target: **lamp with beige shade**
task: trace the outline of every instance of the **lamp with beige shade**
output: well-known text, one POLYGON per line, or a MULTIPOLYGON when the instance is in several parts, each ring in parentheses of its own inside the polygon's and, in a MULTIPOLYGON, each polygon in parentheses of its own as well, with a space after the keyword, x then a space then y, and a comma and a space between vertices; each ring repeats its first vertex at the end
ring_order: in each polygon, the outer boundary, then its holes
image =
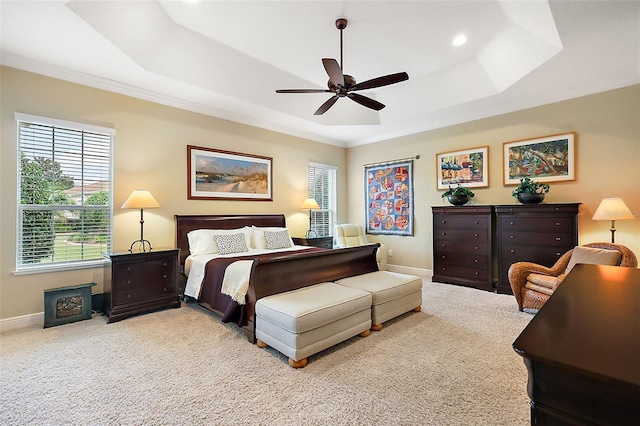
POLYGON ((140 246, 138 251, 146 252, 146 246, 148 245, 150 252, 152 249, 151 243, 147 240, 144 239, 143 232, 143 227, 144 223, 143 214, 143 209, 160 208, 161 206, 158 202, 148 190, 134 190, 121 206, 124 209, 140 209, 140 239, 133 242, 128 252, 133 252, 134 246, 139 243, 140 246))
POLYGON ((591 220, 611 220, 611 242, 615 244, 615 220, 630 220, 635 218, 630 210, 621 198, 616 197, 612 198, 604 198, 601 202, 591 220))

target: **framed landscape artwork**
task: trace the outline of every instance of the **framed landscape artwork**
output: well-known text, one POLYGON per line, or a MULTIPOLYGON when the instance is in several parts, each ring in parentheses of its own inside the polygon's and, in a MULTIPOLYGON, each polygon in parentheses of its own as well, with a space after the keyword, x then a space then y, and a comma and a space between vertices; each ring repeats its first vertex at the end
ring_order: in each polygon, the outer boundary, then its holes
POLYGON ((272 158, 247 154, 193 146, 188 145, 187 149, 188 169, 188 199, 211 199, 272 201, 272 158))
POLYGON ((485 187, 489 186, 488 162, 488 147, 480 147, 465 150, 441 153, 436 155, 437 189, 448 189, 449 186, 458 185, 468 187, 485 187))
POLYGON ((414 214, 413 185, 413 160, 406 160, 366 166, 364 170, 365 182, 366 234, 379 234, 413 236, 413 218, 414 214))
POLYGON ((515 185, 520 183, 520 179, 527 177, 542 183, 548 182, 567 181, 575 180, 575 132, 553 135, 530 139, 503 143, 503 169, 504 185, 515 185))

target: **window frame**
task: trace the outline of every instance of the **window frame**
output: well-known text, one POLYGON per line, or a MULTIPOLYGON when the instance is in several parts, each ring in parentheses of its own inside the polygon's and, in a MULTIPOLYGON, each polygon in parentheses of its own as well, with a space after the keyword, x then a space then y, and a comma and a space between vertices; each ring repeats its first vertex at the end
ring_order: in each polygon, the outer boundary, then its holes
MULTIPOLYGON (((27 123, 80 134, 84 138, 84 133, 97 134, 101 137, 108 137, 108 178, 106 182, 108 197, 108 214, 107 251, 112 250, 113 238, 113 151, 115 135, 115 128, 106 127, 15 112, 14 116, 16 125, 17 168, 16 197, 16 225, 15 268, 14 275, 20 275, 42 273, 57 271, 102 267, 107 261, 103 258, 79 259, 40 263, 24 263, 21 251, 24 239, 22 213, 23 211, 46 210, 70 210, 67 205, 47 204, 22 204, 22 154, 24 147, 21 136, 21 123, 27 123), (24 206, 30 206, 27 210, 24 206)), ((84 175, 88 167, 84 162, 88 155, 82 154, 80 158, 80 181, 82 186, 87 185, 86 181, 92 180, 84 175)), ((73 210, 84 211, 93 211, 106 210, 89 207, 84 198, 82 204, 74 205, 73 210)), ((83 139, 81 143, 84 148, 85 143, 83 139)), ((55 147, 50 152, 55 153, 55 147)), ((77 177, 74 172, 73 177, 77 177)))
POLYGON ((309 163, 308 168, 308 197, 315 199, 321 209, 311 211, 312 219, 312 225, 311 229, 315 232, 318 237, 325 237, 334 236, 334 231, 337 224, 337 177, 338 167, 330 165, 318 163, 309 163), (327 205, 323 205, 324 194, 317 195, 312 181, 317 173, 311 171, 321 169, 323 173, 329 173, 328 179, 333 180, 332 185, 330 181, 326 184, 332 186, 327 189, 326 199, 327 205), (328 233, 318 232, 326 225, 328 233), (323 215, 328 214, 328 219, 325 223, 323 215))

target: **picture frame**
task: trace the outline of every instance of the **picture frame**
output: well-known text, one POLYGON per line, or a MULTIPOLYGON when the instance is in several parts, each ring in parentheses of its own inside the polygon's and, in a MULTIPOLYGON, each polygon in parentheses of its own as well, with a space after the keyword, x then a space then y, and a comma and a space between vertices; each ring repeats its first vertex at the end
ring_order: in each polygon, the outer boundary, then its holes
POLYGON ((576 132, 565 133, 503 143, 503 180, 504 186, 520 184, 520 179, 528 177, 538 182, 543 183, 575 180, 575 146, 576 132))
POLYGON ((269 157, 188 145, 187 150, 188 190, 188 199, 221 200, 265 201, 272 201, 272 167, 273 159, 269 157))
POLYGON ((484 145, 483 147, 471 148, 458 151, 445 152, 436 154, 437 190, 448 189, 450 185, 458 185, 466 187, 489 187, 488 153, 489 147, 484 145))
POLYGON ((414 236, 414 204, 413 181, 413 160, 402 160, 368 165, 364 165, 365 205, 365 230, 367 234, 414 236))

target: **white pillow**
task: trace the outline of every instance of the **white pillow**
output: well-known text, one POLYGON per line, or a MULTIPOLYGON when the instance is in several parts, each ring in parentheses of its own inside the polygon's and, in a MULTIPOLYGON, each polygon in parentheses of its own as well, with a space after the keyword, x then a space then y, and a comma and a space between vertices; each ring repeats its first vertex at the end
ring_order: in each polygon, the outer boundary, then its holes
MULTIPOLYGON (((267 246, 265 238, 264 231, 269 231, 273 232, 282 231, 287 231, 288 235, 288 229, 283 227, 260 227, 252 226, 252 247, 256 249, 267 249, 267 246)), ((290 247, 294 245, 290 235, 289 236, 290 245, 287 247, 290 247)))
POLYGON ((227 230, 221 229, 202 229, 190 231, 187 235, 187 237, 189 244, 189 251, 191 255, 214 254, 219 252, 217 245, 213 237, 215 235, 227 235, 241 233, 244 235, 247 247, 250 247, 251 241, 251 228, 247 227, 232 229, 227 230))
POLYGON ((218 252, 222 255, 229 254, 247 252, 249 251, 246 241, 245 235, 242 233, 233 233, 235 234, 219 235, 214 235, 213 238, 215 241, 218 248, 218 252))
POLYGON ((291 238, 287 230, 274 231, 270 231, 266 230, 264 233, 266 244, 266 248, 270 250, 292 247, 291 238))
POLYGON ((564 273, 568 274, 576 264, 586 264, 609 265, 615 266, 619 264, 621 257, 621 253, 616 250, 612 250, 578 246, 577 245, 574 249, 567 267, 564 273))

